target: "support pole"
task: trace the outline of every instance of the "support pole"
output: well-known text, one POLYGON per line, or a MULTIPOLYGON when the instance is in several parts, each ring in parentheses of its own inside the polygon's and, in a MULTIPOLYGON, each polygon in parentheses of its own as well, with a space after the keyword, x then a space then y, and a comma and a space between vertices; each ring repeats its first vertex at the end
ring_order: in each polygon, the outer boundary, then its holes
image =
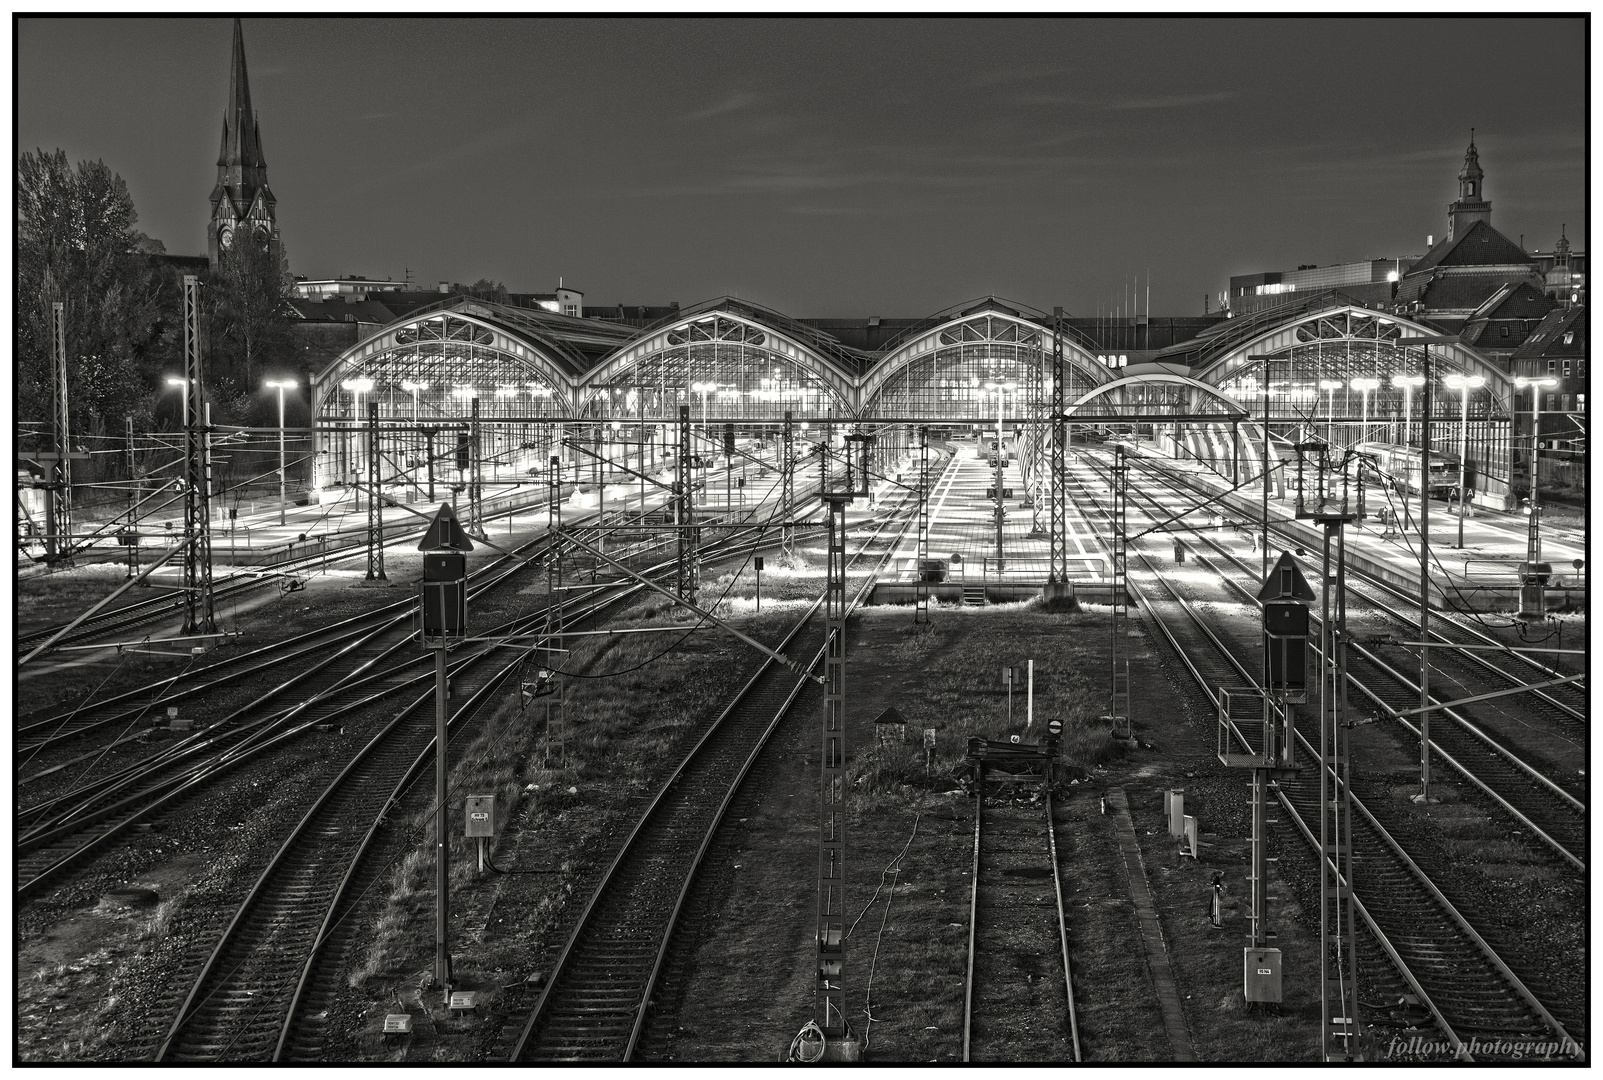
POLYGON ((1125 463, 1124 446, 1120 443, 1115 445, 1115 462, 1111 476, 1112 498, 1110 586, 1111 590, 1112 634, 1110 695, 1111 703, 1110 728, 1114 738, 1129 739, 1132 735, 1128 688, 1128 659, 1121 654, 1127 647, 1125 625, 1127 614, 1127 525, 1126 520, 1128 467, 1125 463))
POLYGON ((781 486, 781 555, 788 557, 794 554, 794 530, 792 525, 795 499, 794 485, 795 467, 793 411, 785 410, 780 452, 781 486))
POLYGON ((185 537, 189 542, 184 551, 183 582, 186 606, 186 616, 183 631, 187 636, 216 633, 213 606, 211 546, 209 506, 210 476, 208 410, 205 403, 200 325, 199 282, 195 275, 184 275, 185 449, 184 467, 185 537))
POLYGON ((915 625, 929 626, 929 590, 925 575, 928 556, 930 483, 928 426, 920 426, 918 430, 919 440, 919 499, 915 569, 916 592, 915 597, 915 625))
POLYGON ((47 489, 47 495, 53 494, 46 541, 47 561, 60 565, 70 565, 72 554, 72 495, 67 354, 66 350, 65 307, 64 302, 52 302, 51 327, 53 371, 53 413, 52 420, 54 444, 56 453, 54 485, 47 489))
MULTIPOLYGON (((1429 642, 1428 622, 1430 609, 1429 598, 1429 470, 1433 393, 1429 345, 1423 347, 1423 368, 1420 470, 1420 514, 1419 537, 1420 565, 1420 642, 1429 642)), ((1424 804, 1430 802, 1430 712, 1424 710, 1420 715, 1421 748, 1420 769, 1421 792, 1417 800, 1424 804)), ((1425 645, 1420 648, 1420 706, 1426 710, 1430 704, 1429 689, 1429 646, 1425 645)))
POLYGON ((137 475, 133 418, 130 416, 125 419, 125 431, 127 443, 127 467, 129 488, 128 531, 128 568, 127 577, 132 578, 136 576, 138 571, 138 557, 137 511, 142 493, 137 475))
POLYGON ((1324 1058, 1327 1062, 1363 1061, 1364 1056, 1358 997, 1352 871, 1350 766, 1346 700, 1345 556, 1344 519, 1323 519, 1324 532, 1321 601, 1321 666, 1319 752, 1321 875, 1321 969, 1324 1058))
POLYGON ((692 499, 691 450, 691 426, 689 405, 681 405, 679 410, 678 449, 676 460, 676 479, 674 487, 675 523, 678 528, 676 566, 678 599, 694 602, 696 596, 692 499))
POLYGON ((1063 337, 1063 307, 1054 307, 1053 321, 1052 384, 1050 455, 1050 510, 1049 514, 1050 550, 1048 584, 1059 585, 1067 582, 1066 463, 1068 432, 1065 413, 1063 337))
POLYGON ((815 1021, 828 1043, 843 1041, 847 1033, 843 970, 845 946, 844 850, 845 846, 844 780, 845 758, 844 722, 845 632, 845 499, 827 498, 828 561, 825 608, 826 620, 825 678, 821 741, 820 827, 817 887, 815 1021))
POLYGON ((368 401, 367 447, 369 496, 368 504, 367 560, 366 581, 387 581, 384 564, 381 480, 381 448, 378 419, 379 407, 377 400, 368 401))
POLYGON ((469 523, 467 531, 471 535, 482 539, 485 535, 482 505, 482 456, 479 397, 475 396, 471 400, 470 435, 469 446, 470 457, 469 496, 469 523))
POLYGON ((449 880, 448 789, 448 697, 447 650, 443 641, 435 648, 436 760, 435 824, 436 838, 436 888, 437 892, 435 929, 436 949, 434 972, 435 983, 449 995, 453 983, 448 938, 449 880))

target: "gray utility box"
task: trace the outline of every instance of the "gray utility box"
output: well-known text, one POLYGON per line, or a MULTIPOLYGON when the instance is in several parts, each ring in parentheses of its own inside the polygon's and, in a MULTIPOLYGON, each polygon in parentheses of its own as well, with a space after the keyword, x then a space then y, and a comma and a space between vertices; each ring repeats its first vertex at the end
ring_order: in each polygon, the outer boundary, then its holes
POLYGON ((496 797, 492 794, 487 795, 467 795, 465 806, 465 836, 470 838, 475 837, 491 837, 495 836, 496 818, 496 797))
POLYGON ((1282 1001, 1281 975, 1282 970, 1281 951, 1277 948, 1248 948, 1244 949, 1244 992, 1246 1002, 1271 1002, 1278 1003, 1282 1001))

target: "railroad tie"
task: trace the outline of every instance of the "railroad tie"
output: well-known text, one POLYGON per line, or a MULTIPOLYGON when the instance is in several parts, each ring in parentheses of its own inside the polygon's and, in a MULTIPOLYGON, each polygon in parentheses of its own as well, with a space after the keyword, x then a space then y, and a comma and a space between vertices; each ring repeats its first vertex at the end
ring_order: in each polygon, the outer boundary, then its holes
POLYGON ((1175 1061, 1192 1062, 1197 1060, 1190 1041, 1183 1010, 1165 946, 1158 917, 1154 908, 1140 851, 1123 788, 1110 788, 1105 801, 1114 812, 1113 817, 1126 867, 1131 893, 1146 950, 1149 972, 1159 1004, 1164 1026, 1175 1061))

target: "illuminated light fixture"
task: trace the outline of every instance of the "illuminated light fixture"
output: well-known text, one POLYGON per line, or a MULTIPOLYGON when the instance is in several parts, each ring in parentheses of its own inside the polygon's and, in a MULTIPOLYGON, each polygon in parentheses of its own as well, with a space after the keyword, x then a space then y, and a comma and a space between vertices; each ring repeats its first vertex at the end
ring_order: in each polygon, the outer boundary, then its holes
POLYGON ((1350 385, 1352 389, 1366 392, 1374 390, 1379 388, 1380 384, 1378 378, 1361 377, 1357 377, 1350 380, 1350 385))
POLYGON ((430 383, 426 382, 416 382, 408 380, 404 380, 399 384, 403 390, 416 394, 423 391, 427 391, 430 387, 430 383))
POLYGON ((166 382, 167 386, 180 387, 185 387, 187 384, 187 379, 180 377, 167 377, 166 382))
POLYGON ((356 394, 365 394, 370 392, 374 389, 375 383, 373 379, 364 377, 344 381, 341 385, 343 389, 356 394))
POLYGON ((451 391, 451 396, 464 400, 468 400, 477 396, 477 391, 472 385, 459 385, 458 385, 451 391))
POLYGON ((520 393, 519 388, 515 385, 507 385, 503 384, 496 387, 495 392, 495 396, 499 398, 507 398, 514 397, 520 393))
POLYGON ((1389 271, 1386 278, 1387 282, 1396 282, 1400 280, 1400 276, 1397 270, 1389 271))
POLYGON ((1318 382, 1318 388, 1328 392, 1342 388, 1342 382, 1335 380, 1323 379, 1318 382))
POLYGON ((1485 378, 1478 375, 1465 376, 1453 374, 1445 376, 1443 382, 1448 388, 1459 391, 1477 389, 1485 385, 1485 378))

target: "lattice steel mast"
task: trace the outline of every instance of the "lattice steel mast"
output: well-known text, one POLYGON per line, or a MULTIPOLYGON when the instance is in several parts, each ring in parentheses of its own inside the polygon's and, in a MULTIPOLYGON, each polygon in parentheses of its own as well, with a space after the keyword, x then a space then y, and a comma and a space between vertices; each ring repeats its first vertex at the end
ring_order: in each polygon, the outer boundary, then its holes
POLYGON ((365 581, 387 581, 384 563, 380 457, 379 404, 375 399, 368 402, 367 444, 369 497, 368 502, 367 568, 365 581))
POLYGON ((71 561, 72 495, 68 384, 66 345, 65 306, 63 302, 53 302, 51 313, 51 335, 53 368, 52 389, 52 421, 55 456, 53 482, 45 487, 48 502, 46 548, 47 562, 68 566, 71 561))
POLYGON ((184 275, 184 344, 185 388, 184 470, 185 537, 188 542, 184 550, 183 581, 186 603, 185 634, 215 634, 213 599, 209 500, 211 479, 210 470, 208 409, 204 401, 203 365, 200 326, 199 282, 196 276, 184 275))

